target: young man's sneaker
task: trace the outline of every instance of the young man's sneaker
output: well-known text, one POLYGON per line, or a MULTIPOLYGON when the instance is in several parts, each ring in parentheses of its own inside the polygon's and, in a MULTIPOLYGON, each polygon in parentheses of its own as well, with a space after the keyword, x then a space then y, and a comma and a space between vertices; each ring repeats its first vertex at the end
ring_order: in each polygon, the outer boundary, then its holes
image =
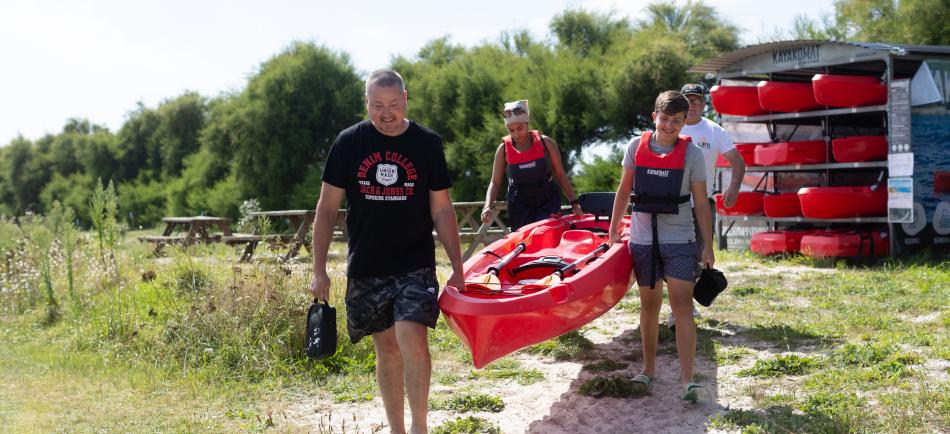
MULTIPOLYGON (((671 312, 666 322, 668 328, 671 329, 675 329, 675 321, 674 317, 672 313, 671 312)), ((700 313, 694 304, 693 309, 693 317, 698 319, 702 318, 700 313)))

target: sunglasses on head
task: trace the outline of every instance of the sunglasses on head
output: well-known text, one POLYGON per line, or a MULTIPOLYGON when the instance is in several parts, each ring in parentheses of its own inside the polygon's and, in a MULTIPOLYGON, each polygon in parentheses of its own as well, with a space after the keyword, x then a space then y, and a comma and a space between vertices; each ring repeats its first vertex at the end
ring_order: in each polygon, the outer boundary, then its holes
POLYGON ((508 109, 504 110, 503 113, 503 117, 505 118, 509 118, 513 116, 519 116, 523 115, 527 113, 526 110, 520 107, 516 107, 516 108, 508 110, 508 109))

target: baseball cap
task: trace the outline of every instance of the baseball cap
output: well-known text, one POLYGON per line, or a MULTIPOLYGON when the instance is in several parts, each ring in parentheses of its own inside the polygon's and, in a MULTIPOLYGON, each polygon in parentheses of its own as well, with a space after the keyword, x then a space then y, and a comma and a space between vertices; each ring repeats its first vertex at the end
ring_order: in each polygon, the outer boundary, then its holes
POLYGON ((692 94, 697 95, 701 95, 701 96, 705 94, 705 90, 702 85, 698 84, 689 83, 682 86, 680 93, 684 95, 688 95, 692 94))

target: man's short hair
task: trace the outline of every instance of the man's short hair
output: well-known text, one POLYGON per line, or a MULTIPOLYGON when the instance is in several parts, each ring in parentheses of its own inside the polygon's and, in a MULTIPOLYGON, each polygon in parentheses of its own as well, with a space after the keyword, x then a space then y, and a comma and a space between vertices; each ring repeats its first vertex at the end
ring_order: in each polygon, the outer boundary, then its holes
POLYGON ((374 85, 381 87, 391 87, 398 86, 401 91, 405 91, 405 86, 404 81, 400 74, 393 70, 388 68, 383 68, 373 71, 366 80, 365 87, 365 92, 368 96, 370 87, 374 85))
POLYGON ((672 116, 681 113, 687 113, 689 109, 689 103, 686 97, 682 95, 679 91, 669 90, 661 93, 657 98, 655 102, 655 112, 672 116))

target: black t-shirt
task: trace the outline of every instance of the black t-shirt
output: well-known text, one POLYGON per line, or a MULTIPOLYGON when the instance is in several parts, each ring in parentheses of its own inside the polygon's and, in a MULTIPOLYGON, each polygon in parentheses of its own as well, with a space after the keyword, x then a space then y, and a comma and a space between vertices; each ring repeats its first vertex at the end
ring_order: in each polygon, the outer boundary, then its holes
POLYGON ((346 190, 347 206, 346 224, 349 236, 348 277, 391 276, 435 265, 433 226, 430 210, 429 192, 452 187, 445 159, 442 140, 439 135, 413 121, 405 132, 396 137, 384 136, 367 120, 345 129, 336 138, 326 162, 322 178, 324 182, 346 190))

